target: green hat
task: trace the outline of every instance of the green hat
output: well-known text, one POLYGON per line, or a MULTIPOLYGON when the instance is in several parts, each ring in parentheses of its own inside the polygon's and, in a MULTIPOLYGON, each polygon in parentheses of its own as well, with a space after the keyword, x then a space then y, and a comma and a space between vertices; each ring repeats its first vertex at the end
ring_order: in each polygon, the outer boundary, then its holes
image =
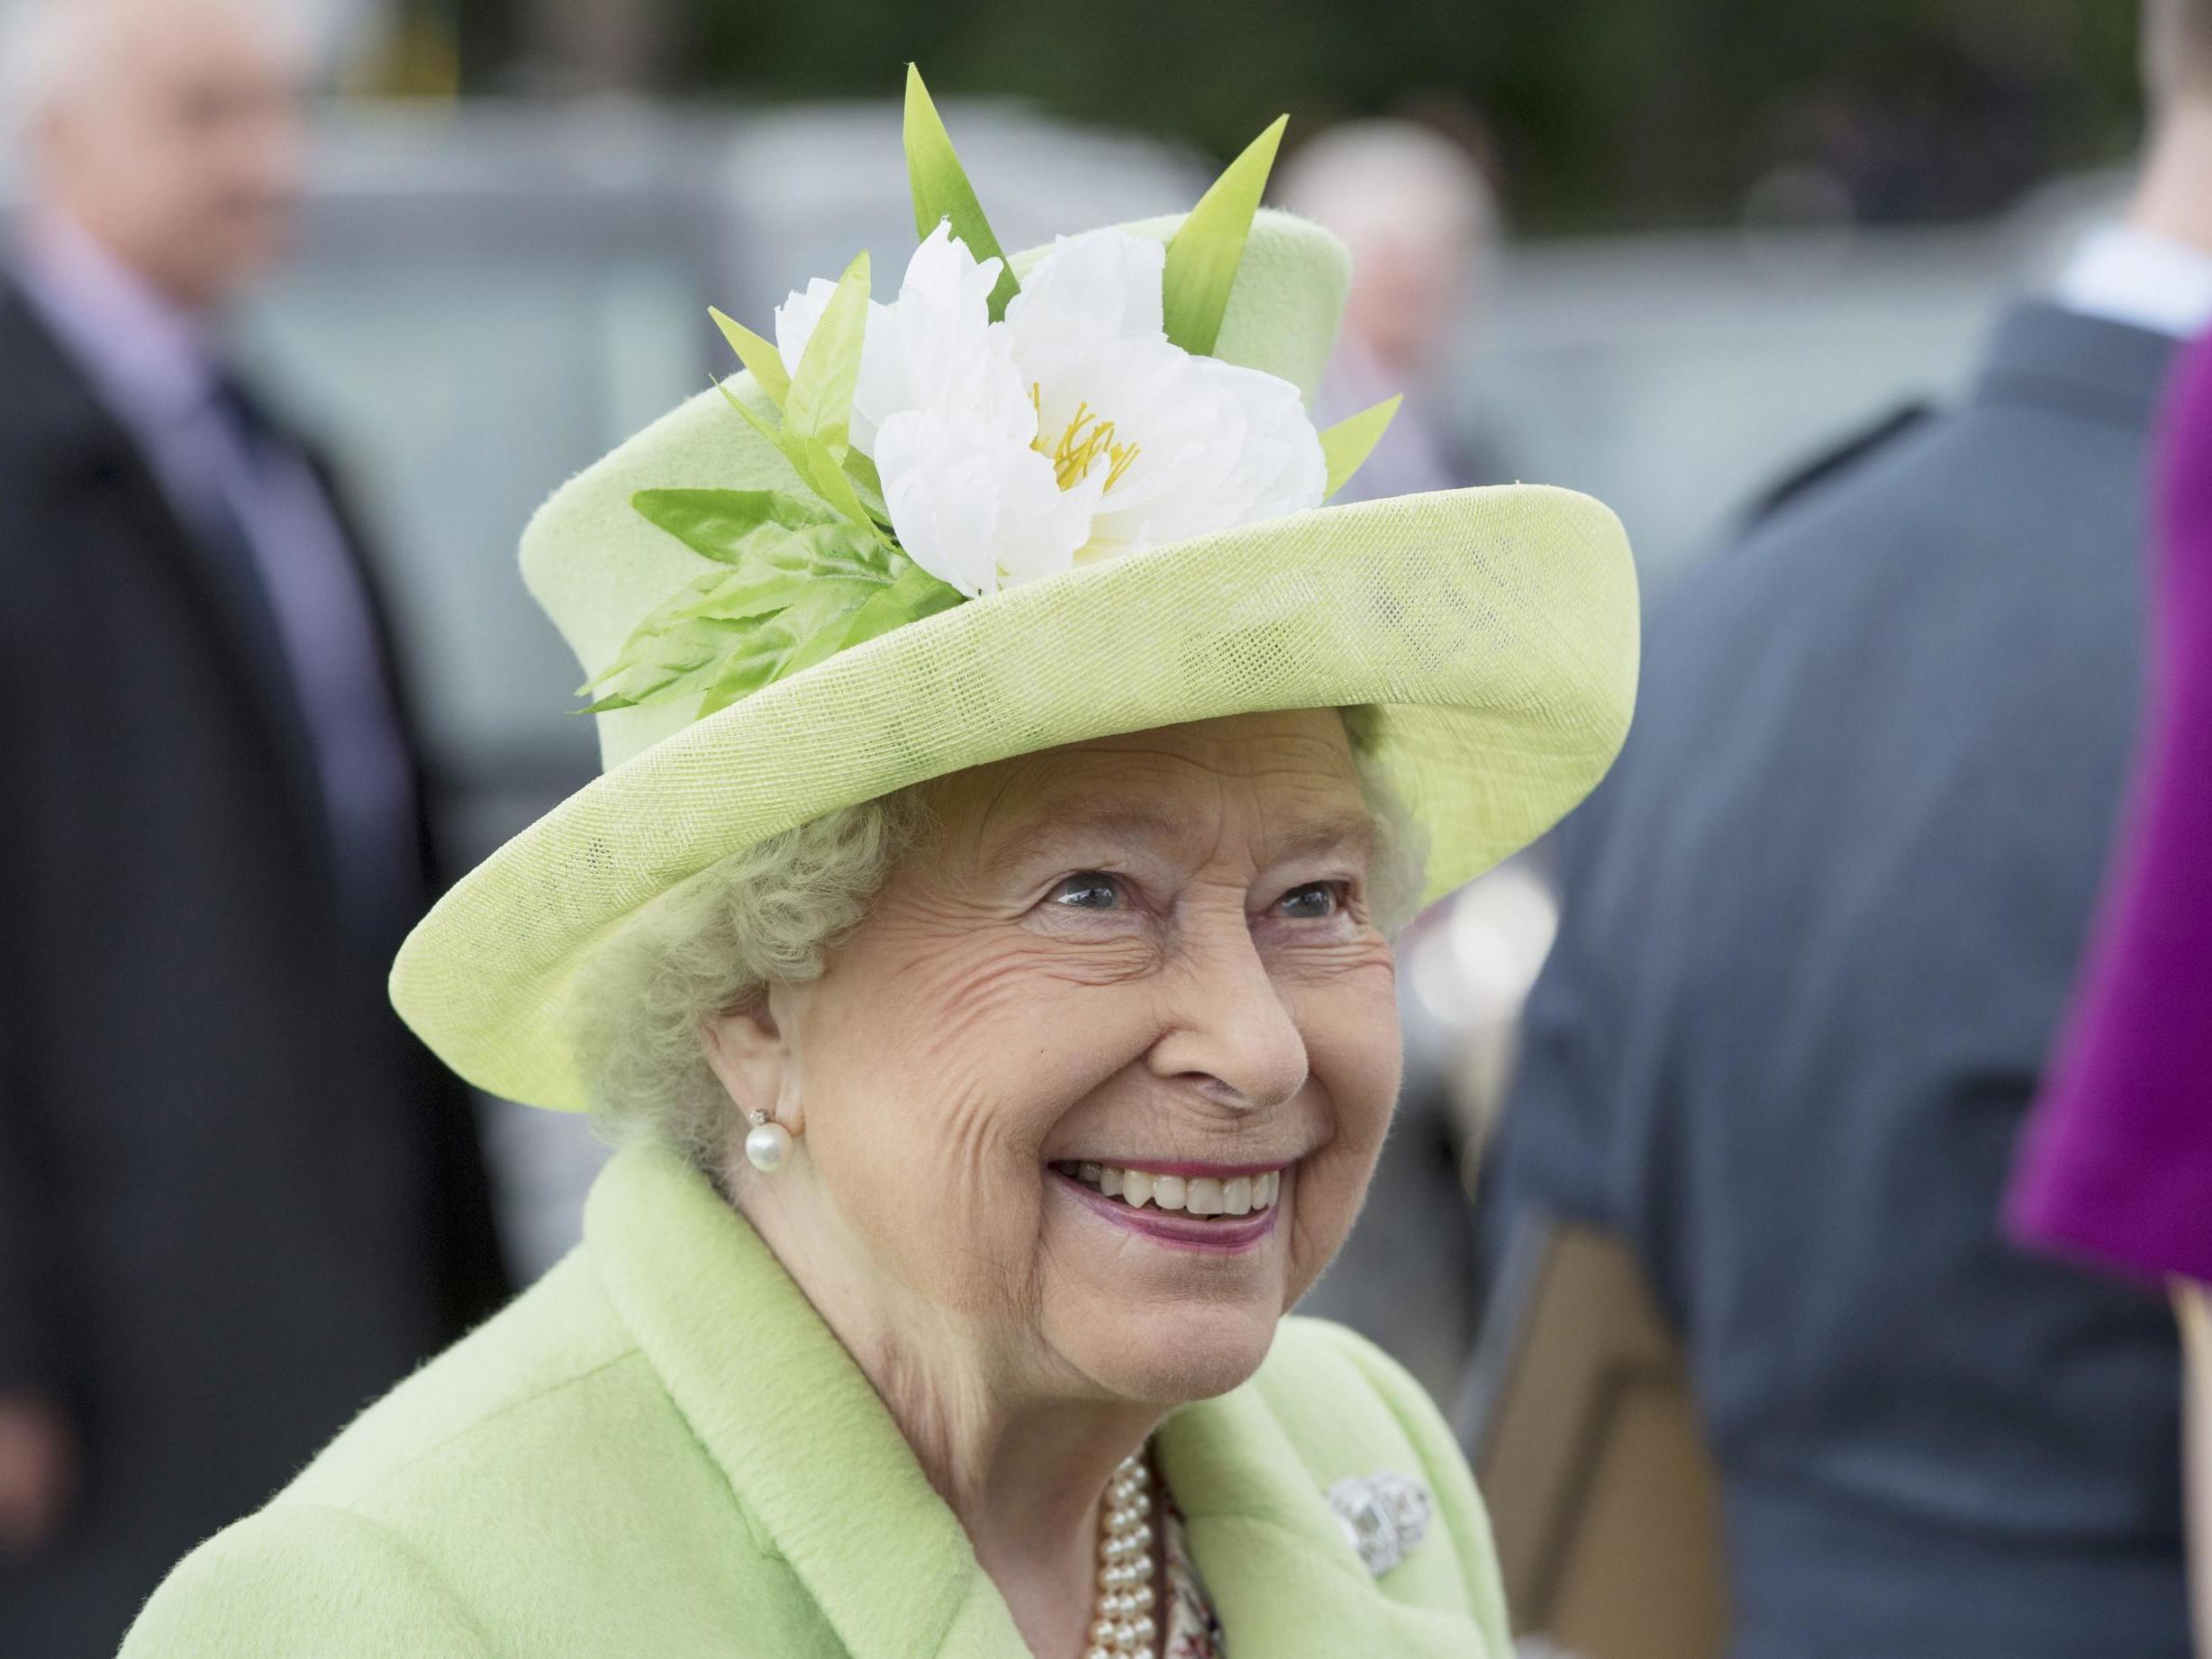
POLYGON ((865 255, 838 285, 820 281, 778 313, 777 346, 721 318, 748 372, 682 404, 558 491, 524 532, 522 572, 595 689, 604 773, 495 852, 439 902, 399 952, 391 993, 404 1020, 463 1077, 496 1095, 565 1111, 587 1104, 566 1030, 572 984, 594 951, 657 896, 730 854, 826 813, 976 765, 1099 737, 1253 712, 1361 705, 1376 709, 1375 753, 1428 840, 1428 896, 1456 887, 1542 833, 1595 786, 1623 742, 1634 700, 1638 646, 1637 592, 1625 533, 1608 508, 1575 492, 1521 484, 1319 507, 1381 433, 1388 407, 1315 435, 1303 414, 1329 352, 1350 275, 1344 245, 1313 223, 1256 207, 1280 122, 1185 216, 1095 232, 1003 262, 920 87, 910 79, 907 144, 922 243, 895 306, 871 305, 865 255))

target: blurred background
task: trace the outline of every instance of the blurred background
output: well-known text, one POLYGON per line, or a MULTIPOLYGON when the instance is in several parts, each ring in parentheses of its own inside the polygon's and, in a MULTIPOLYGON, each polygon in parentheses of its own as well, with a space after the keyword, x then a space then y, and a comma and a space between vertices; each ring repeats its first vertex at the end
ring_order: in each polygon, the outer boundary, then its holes
MULTIPOLYGON (((1351 25, 1341 0, 1047 5, 993 0, 826 0, 784 7, 695 0, 327 0, 310 6, 316 86, 307 193, 293 253, 237 312, 241 358, 258 384, 331 451, 377 548, 427 767, 426 802, 449 871, 466 869, 597 772, 596 737, 576 708, 575 662, 517 578, 517 533, 553 487, 724 369, 710 304, 764 331, 784 294, 868 247, 893 271, 913 240, 895 100, 908 60, 920 62, 1005 245, 1187 207, 1226 159, 1280 112, 1292 118, 1273 199, 1328 222, 1354 244, 1361 272, 1325 416, 1404 390, 1409 407, 1363 482, 1373 493, 1531 479, 1591 491, 1620 512, 1635 545, 1647 603, 1659 604, 1798 469, 1960 393, 2003 299, 2047 287, 2087 229, 2119 211, 2143 128, 2135 5, 2082 0, 1402 0, 1351 25)), ((1407 1317, 1381 1332, 1438 1396, 1480 1416, 1504 1383, 1474 1361, 1480 1303, 1419 1293, 1440 1255, 1451 1286, 1474 1282, 1475 1235, 1463 1210, 1512 1067, 1518 1016, 1559 925, 1549 854, 1539 848, 1422 917, 1402 951, 1410 1113, 1388 1156, 1449 1171, 1367 1221, 1358 1282, 1325 1281, 1314 1305, 1339 1316, 1399 1299, 1407 1317)), ((581 1196, 603 1153, 585 1121, 479 1101, 499 1233, 518 1281, 540 1274, 577 1237, 581 1196)), ((1598 1269, 1586 1292, 1638 1355, 1666 1346, 1645 1307, 1598 1269)), ((1693 1445, 1666 1441, 1663 1491, 1706 1479, 1693 1445)), ((21 196, 0 159, 0 233, 21 196)))

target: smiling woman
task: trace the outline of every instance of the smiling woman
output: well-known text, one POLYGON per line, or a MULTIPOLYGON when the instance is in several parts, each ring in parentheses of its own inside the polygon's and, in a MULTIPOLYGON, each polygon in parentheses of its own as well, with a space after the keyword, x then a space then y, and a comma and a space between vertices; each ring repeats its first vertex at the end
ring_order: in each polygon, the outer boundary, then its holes
POLYGON ((921 242, 895 306, 870 308, 865 258, 785 305, 777 344, 723 319, 748 373, 666 417, 556 494, 524 536, 523 571, 590 675, 608 771, 461 882, 406 943, 392 979, 399 1011, 455 1070, 497 1094, 599 1116, 623 1145, 591 1195, 582 1247, 505 1312, 370 1409, 269 1506, 196 1551, 148 1605, 127 1659, 288 1654, 902 1659, 1503 1657, 1509 1643, 1484 1517, 1458 1449, 1419 1388, 1356 1337, 1285 1315, 1347 1234, 1384 1135, 1400 1073, 1390 936, 1415 906, 1540 833, 1601 775, 1623 737, 1635 675, 1635 591, 1617 521, 1584 497, 1520 486, 1317 510, 1381 431, 1387 408, 1318 434, 1304 413, 1345 290, 1343 249, 1313 226, 1256 211, 1273 131, 1182 222, 1098 232, 1005 261, 916 81, 907 136, 921 242))
POLYGON ((908 1377, 942 1362, 942 1397, 973 1396, 972 1377, 1019 1373, 1036 1396, 1177 1401, 1226 1392, 1265 1357, 1277 1321, 1342 1242, 1364 1187, 1395 1092, 1399 1059, 1389 945, 1371 911, 1372 831, 1341 720, 1319 711, 1239 717, 1076 745, 957 775, 930 793, 938 829, 926 853, 900 866, 812 984, 780 984, 710 1020, 706 1055, 729 1099, 779 1118, 808 1151, 787 1174, 739 1173, 739 1206, 802 1283, 855 1354, 902 1349, 908 1377), (827 1283, 882 1278, 884 1298, 840 1307, 827 1283), (1243 1222, 1220 1216, 1223 1175, 1247 1182, 1243 1222), (948 1354, 917 1335, 962 1324, 948 1354), (1105 1166, 1127 1172, 1119 1195, 1102 1192, 1105 1166), (1079 1179, 1083 1164, 1101 1166, 1097 1190, 1079 1179), (1255 1176, 1270 1201, 1250 1214, 1255 1176), (1210 1188, 1211 1220, 1193 1213, 1210 1188))

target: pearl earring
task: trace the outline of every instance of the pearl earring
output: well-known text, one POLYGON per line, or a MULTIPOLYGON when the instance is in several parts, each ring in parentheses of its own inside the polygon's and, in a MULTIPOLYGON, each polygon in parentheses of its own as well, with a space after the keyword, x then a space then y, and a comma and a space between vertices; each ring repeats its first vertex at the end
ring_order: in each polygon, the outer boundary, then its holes
POLYGON ((754 1110, 749 1114, 750 1129, 745 1141, 745 1154, 753 1166, 764 1173, 772 1173, 783 1166, 789 1157, 793 1143, 793 1137, 788 1129, 772 1120, 765 1110, 754 1110))

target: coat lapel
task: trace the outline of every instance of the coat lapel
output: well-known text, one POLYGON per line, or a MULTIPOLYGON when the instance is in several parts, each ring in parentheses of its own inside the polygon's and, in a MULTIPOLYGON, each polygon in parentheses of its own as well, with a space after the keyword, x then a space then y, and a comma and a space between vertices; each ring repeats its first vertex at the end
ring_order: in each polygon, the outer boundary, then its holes
POLYGON ((1490 1650, 1483 1628, 1473 1614, 1398 1600, 1364 1566, 1327 1502, 1323 1486, 1256 1385, 1180 1410, 1157 1434, 1156 1447, 1161 1472, 1183 1515, 1192 1559, 1223 1628, 1230 1659, 1295 1654, 1390 1654, 1394 1659, 1477 1659, 1490 1650))
POLYGON ((606 1290, 702 1445, 723 1472, 738 1501, 804 1584, 854 1659, 1030 1659, 1003 1600, 983 1572, 957 1520, 931 1487, 870 1383, 757 1235, 700 1175, 670 1153, 641 1146, 621 1152, 594 1187, 586 1210, 585 1237, 606 1290))

